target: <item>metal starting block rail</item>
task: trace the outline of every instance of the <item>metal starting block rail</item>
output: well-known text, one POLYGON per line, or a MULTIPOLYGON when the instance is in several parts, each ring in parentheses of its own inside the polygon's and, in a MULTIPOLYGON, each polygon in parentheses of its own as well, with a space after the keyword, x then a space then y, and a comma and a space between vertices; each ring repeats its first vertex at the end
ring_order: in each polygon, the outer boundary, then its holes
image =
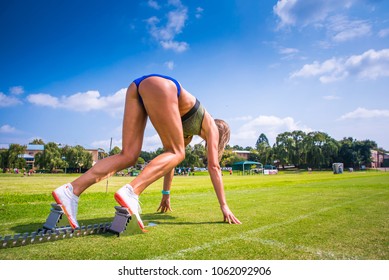
POLYGON ((28 232, 21 234, 0 236, 0 249, 23 246, 33 244, 37 244, 47 242, 51 242, 59 240, 85 236, 95 234, 101 234, 110 233, 118 236, 125 235, 131 235, 148 232, 145 230, 140 228, 137 217, 129 213, 127 208, 116 206, 115 207, 116 212, 112 223, 105 223, 82 226, 80 228, 74 229, 69 226, 68 220, 60 204, 51 204, 51 211, 42 228, 30 233, 28 232))

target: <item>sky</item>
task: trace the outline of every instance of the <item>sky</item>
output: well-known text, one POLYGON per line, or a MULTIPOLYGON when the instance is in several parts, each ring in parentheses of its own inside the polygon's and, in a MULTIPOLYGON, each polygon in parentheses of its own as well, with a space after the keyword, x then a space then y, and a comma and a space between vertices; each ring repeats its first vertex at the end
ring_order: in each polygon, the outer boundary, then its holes
MULTIPOLYGON (((16 143, 25 145, 35 139, 88 148, 102 148, 108 151, 112 137, 112 146, 121 147, 121 137, 125 90, 134 79, 146 74, 157 73, 174 77, 190 92, 197 97, 212 116, 227 121, 231 128, 230 145, 254 146, 260 134, 264 133, 273 145, 278 134, 288 131, 301 130, 305 132, 322 131, 337 140, 349 137, 359 140, 373 140, 382 148, 389 150, 389 1, 379 0, 244 0, 207 1, 203 0, 118 0, 114 1, 2 0, 0 4, 0 144, 16 143)), ((149 122, 146 128, 142 150, 153 151, 162 146, 157 134, 149 122)))

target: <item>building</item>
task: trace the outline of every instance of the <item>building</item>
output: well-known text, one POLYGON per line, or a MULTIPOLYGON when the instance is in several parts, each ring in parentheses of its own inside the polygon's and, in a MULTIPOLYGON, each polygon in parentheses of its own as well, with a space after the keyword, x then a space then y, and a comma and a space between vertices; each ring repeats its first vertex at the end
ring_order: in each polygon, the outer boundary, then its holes
POLYGON ((26 160, 27 169, 34 169, 35 165, 35 155, 44 151, 44 145, 32 144, 28 144, 26 148, 26 153, 23 155, 18 155, 26 160))
POLYGON ((384 159, 388 157, 388 155, 381 151, 375 150, 371 150, 371 168, 377 168, 384 167, 384 159))
POLYGON ((231 151, 236 154, 238 156, 245 159, 246 160, 248 160, 250 153, 250 151, 244 151, 236 150, 231 151))
POLYGON ((101 152, 101 150, 99 149, 86 149, 86 151, 88 151, 92 156, 92 166, 96 164, 99 159, 99 152, 101 152))
POLYGON ((389 155, 387 152, 384 156, 383 168, 384 167, 389 167, 389 155))
POLYGON ((42 153, 44 150, 44 145, 32 144, 28 144, 26 150, 26 154, 31 155, 29 156, 36 157, 34 156, 38 153, 42 153))

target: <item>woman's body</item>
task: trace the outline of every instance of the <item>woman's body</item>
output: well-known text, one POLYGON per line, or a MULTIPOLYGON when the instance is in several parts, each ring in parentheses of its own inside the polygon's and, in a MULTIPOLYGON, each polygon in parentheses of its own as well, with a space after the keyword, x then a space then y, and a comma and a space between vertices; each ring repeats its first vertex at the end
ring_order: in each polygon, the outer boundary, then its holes
MULTIPOLYGON (((99 161, 87 172, 69 184, 62 186, 54 191, 53 195, 57 202, 65 206, 65 211, 73 228, 79 227, 75 217, 77 210, 78 196, 90 186, 119 171, 135 164, 141 151, 145 127, 148 117, 159 135, 163 145, 164 152, 151 161, 146 167, 130 184, 125 186, 115 194, 115 199, 123 206, 129 208, 132 213, 137 214, 139 220, 138 206, 138 197, 147 186, 164 176, 164 191, 170 190, 174 169, 185 157, 185 146, 190 143, 191 135, 184 135, 181 117, 188 113, 196 103, 196 98, 184 89, 173 78, 157 75, 149 75, 136 80, 129 86, 126 95, 122 137, 122 150, 120 154, 114 155, 99 161), (70 204, 66 206, 66 199, 70 199, 70 204)), ((199 136, 207 142, 208 168, 215 191, 224 216, 224 220, 230 223, 241 223, 229 209, 226 203, 219 162, 219 131, 213 118, 204 109, 204 115, 198 131, 199 136)), ((170 209, 169 194, 164 194, 159 208, 164 212, 170 209)), ((141 221, 139 226, 143 227, 141 221)))

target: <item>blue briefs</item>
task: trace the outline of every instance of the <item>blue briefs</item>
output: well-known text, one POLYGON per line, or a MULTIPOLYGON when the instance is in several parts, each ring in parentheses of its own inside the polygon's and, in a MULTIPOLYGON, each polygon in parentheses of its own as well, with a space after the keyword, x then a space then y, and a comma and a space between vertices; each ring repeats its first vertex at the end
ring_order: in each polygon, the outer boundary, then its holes
MULTIPOLYGON (((183 129, 184 137, 190 137, 194 135, 200 135, 201 131, 202 123, 205 113, 205 109, 196 98, 196 104, 185 114, 181 118, 183 129)), ((139 100, 143 106, 143 101, 139 93, 139 86, 142 81, 149 77, 153 77, 154 76, 159 77, 170 80, 174 82, 177 88, 177 97, 179 97, 181 92, 181 87, 178 81, 168 76, 157 74, 149 74, 151 75, 146 75, 136 79, 133 81, 137 87, 139 100)))
POLYGON ((157 74, 149 74, 136 79, 133 82, 136 84, 138 92, 139 99, 142 104, 143 104, 143 101, 139 93, 139 86, 141 82, 147 78, 152 77, 159 77, 164 78, 170 80, 174 82, 177 88, 177 97, 179 97, 181 92, 181 87, 177 80, 176 80, 173 78, 168 76, 157 74))

